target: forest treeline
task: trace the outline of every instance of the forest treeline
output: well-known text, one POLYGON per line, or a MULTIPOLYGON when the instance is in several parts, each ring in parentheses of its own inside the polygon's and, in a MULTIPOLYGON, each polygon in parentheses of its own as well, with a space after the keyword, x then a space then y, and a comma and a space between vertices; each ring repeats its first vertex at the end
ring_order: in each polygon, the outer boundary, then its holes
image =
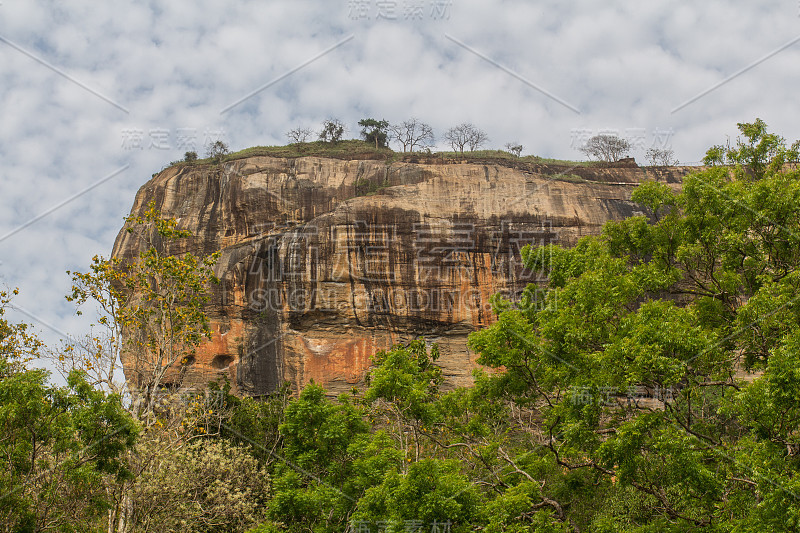
MULTIPOLYGON (((56 348, 44 347, 24 324, 10 323, 4 314, 14 294, 4 291, 0 304, 0 522, 4 531, 249 532, 535 532, 796 531, 800 529, 800 175, 794 164, 796 152, 760 120, 740 125, 736 144, 709 148, 703 169, 685 177, 679 193, 660 183, 643 183, 633 195, 650 213, 606 224, 600 236, 584 237, 570 250, 554 245, 524 249, 526 266, 548 275, 547 287, 529 287, 518 302, 495 298, 496 323, 469 336, 481 368, 474 372, 474 385, 445 391, 436 348, 421 339, 375 355, 364 386, 332 399, 318 383, 259 399, 234 397, 224 382, 191 394, 173 390, 194 348, 209 332, 202 308, 214 258, 162 257, 154 247, 128 265, 96 257, 87 273, 73 273, 73 301, 98 305, 101 311, 91 337, 56 348), (48 384, 47 373, 29 366, 36 357, 49 357, 69 379, 65 388, 48 384), (130 384, 119 380, 118 358, 133 351, 139 354, 130 384)), ((152 212, 126 223, 145 224, 154 238, 186 238, 174 223, 152 212)))

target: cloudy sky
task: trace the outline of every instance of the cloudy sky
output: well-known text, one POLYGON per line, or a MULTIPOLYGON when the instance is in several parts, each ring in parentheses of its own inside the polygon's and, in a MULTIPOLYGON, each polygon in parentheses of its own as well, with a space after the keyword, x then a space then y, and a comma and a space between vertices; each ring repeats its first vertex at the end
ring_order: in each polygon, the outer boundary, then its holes
POLYGON ((594 1, 381 0, 173 1, 167 2, 1 0, 0 19, 0 285, 21 289, 12 318, 33 323, 48 342, 87 330, 87 324, 63 298, 70 284, 65 271, 85 269, 94 254, 107 255, 137 189, 172 160, 219 137, 236 150, 251 146, 285 144, 285 133, 296 126, 315 127, 326 117, 339 117, 356 136, 358 119, 371 116, 398 122, 413 116, 431 124, 438 134, 464 120, 485 129, 496 149, 513 140, 524 145, 524 154, 581 160, 576 146, 587 135, 610 131, 633 140, 640 163, 648 146, 671 147, 681 162, 699 162, 708 146, 736 137, 736 123, 762 117, 774 131, 791 140, 799 138, 800 10, 799 0, 725 1, 594 1))

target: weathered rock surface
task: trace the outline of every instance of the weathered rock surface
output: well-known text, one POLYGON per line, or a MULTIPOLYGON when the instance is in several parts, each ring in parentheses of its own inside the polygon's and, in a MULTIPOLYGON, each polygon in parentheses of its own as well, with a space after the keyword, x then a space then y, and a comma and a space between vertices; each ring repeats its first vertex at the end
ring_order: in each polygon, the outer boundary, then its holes
MULTIPOLYGON (((401 163, 378 161, 348 161, 310 157, 291 159, 253 156, 216 166, 169 167, 144 185, 137 194, 131 214, 141 214, 152 200, 165 216, 177 217, 180 227, 192 231, 194 238, 168 249, 168 253, 191 252, 199 256, 222 251, 216 271, 221 280, 208 307, 214 338, 200 347, 185 377, 189 383, 201 383, 227 376, 237 392, 255 395, 270 393, 286 379, 298 388, 312 379, 337 393, 361 382, 373 352, 421 336, 440 345, 442 365, 449 385, 468 384, 475 357, 466 346, 468 333, 493 322, 489 298, 498 291, 513 297, 536 277, 521 267, 520 251, 524 244, 553 242, 571 246, 583 235, 598 233, 603 222, 643 212, 629 197, 636 183, 648 177, 642 168, 563 168, 526 165, 401 163)), ((142 235, 121 231, 112 250, 115 257, 131 257, 143 248, 142 235)), ((658 178, 676 184, 687 169, 660 169, 658 178)))

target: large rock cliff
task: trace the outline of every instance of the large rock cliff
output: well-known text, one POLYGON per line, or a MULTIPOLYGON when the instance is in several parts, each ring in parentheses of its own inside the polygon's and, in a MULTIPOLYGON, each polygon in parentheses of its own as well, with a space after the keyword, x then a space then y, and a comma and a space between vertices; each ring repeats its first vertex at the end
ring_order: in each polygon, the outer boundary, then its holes
MULTIPOLYGON (((174 216, 194 237, 166 251, 201 255, 222 251, 215 270, 220 278, 208 308, 214 337, 199 348, 185 378, 192 385, 227 376, 237 392, 255 395, 270 393, 285 380, 298 387, 313 379, 337 393, 361 382, 374 352, 421 335, 440 346, 442 366, 450 386, 469 383, 475 357, 467 348, 467 334, 493 322, 489 297, 498 292, 513 298, 529 283, 539 281, 520 263, 520 250, 526 243, 572 245, 583 235, 598 233, 603 222, 643 212, 630 198, 634 186, 654 171, 635 168, 575 168, 493 162, 475 163, 429 161, 420 163, 302 158, 249 157, 217 165, 174 166, 162 171, 139 190, 131 214, 141 214, 152 200, 165 216, 174 216)), ((121 231, 112 250, 115 257, 130 258, 144 247, 142 235, 121 231)), ((661 169, 655 177, 676 184, 687 169, 661 169)))

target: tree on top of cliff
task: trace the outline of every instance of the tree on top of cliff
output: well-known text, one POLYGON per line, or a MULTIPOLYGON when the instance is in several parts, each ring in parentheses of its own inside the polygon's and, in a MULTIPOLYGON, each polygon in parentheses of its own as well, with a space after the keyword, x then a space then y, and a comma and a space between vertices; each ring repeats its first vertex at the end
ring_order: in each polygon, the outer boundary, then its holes
POLYGON ((646 155, 647 160, 650 162, 651 166, 670 166, 678 164, 678 160, 674 158, 674 153, 673 149, 653 147, 647 150, 646 155))
POLYGON ((389 126, 389 122, 385 120, 377 120, 370 118, 366 118, 359 121, 357 125, 362 126, 361 134, 365 141, 370 143, 374 142, 376 149, 387 146, 388 136, 387 130, 389 126))
POLYGON ((297 127, 287 132, 287 137, 291 143, 304 143, 315 133, 309 128, 297 127))
POLYGON ((474 151, 480 147, 488 141, 488 137, 486 133, 479 129, 471 123, 463 123, 449 129, 445 134, 444 138, 449 143, 453 150, 463 153, 465 147, 469 147, 470 151, 474 151))
POLYGON ((323 122, 319 136, 319 140, 324 142, 335 143, 340 141, 345 132, 345 126, 339 119, 333 118, 329 118, 323 122))
POLYGON ((523 145, 516 142, 510 142, 505 145, 506 150, 511 153, 517 157, 520 157, 521 153, 523 149, 523 145))
POLYGON ((591 137, 579 150, 588 156, 602 162, 616 162, 629 153, 631 146, 627 140, 614 135, 601 134, 591 137))
POLYGON ((403 147, 403 152, 413 152, 415 147, 420 148, 428 147, 433 145, 435 140, 431 126, 422 122, 415 118, 411 118, 398 125, 399 124, 390 125, 389 130, 391 137, 399 142, 403 147))
POLYGON ((224 141, 218 140, 208 145, 207 150, 207 157, 212 159, 216 162, 220 161, 222 157, 230 152, 228 145, 224 141))

